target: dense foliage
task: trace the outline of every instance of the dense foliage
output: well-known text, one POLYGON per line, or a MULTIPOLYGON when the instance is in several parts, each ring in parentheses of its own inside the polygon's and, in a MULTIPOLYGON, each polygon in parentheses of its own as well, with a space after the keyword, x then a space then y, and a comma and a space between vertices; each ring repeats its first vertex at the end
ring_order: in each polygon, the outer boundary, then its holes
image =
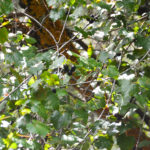
POLYGON ((130 150, 144 147, 143 150, 150 149, 150 45, 150 3, 146 0, 62 0, 18 0, 21 2, 8 0, 1 0, 0 3, 0 149, 4 150, 8 150, 16 149, 21 150, 25 149, 46 150, 50 149, 95 150, 101 149, 114 150, 130 150), (45 5, 33 8, 29 6, 35 3, 40 3, 43 1, 45 5), (40 14, 44 13, 46 7, 48 12, 44 18, 40 14), (49 23, 46 18, 50 19, 49 23))

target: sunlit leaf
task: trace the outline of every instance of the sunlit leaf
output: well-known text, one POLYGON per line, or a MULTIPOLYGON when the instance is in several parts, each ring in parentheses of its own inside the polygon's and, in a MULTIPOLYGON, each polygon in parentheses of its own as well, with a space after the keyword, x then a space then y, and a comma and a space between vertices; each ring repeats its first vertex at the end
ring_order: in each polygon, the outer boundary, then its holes
POLYGON ((21 110, 21 114, 23 115, 32 113, 31 112, 31 110, 27 108, 25 108, 21 110))
POLYGON ((35 82, 37 78, 37 76, 33 76, 35 77, 31 77, 28 83, 29 87, 30 86, 35 83, 35 82))
POLYGON ((91 43, 90 45, 89 43, 87 52, 88 54, 89 59, 91 57, 93 53, 93 48, 91 43))
POLYGON ((50 69, 54 69, 60 67, 63 63, 65 59, 65 57, 63 56, 60 57, 55 59, 56 60, 52 62, 54 63, 50 66, 50 69))

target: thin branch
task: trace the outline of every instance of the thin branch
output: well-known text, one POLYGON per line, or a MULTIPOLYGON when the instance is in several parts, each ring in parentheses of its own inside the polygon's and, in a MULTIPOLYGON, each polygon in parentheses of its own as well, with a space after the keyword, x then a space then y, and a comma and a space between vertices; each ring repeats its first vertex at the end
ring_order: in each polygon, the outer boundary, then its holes
MULTIPOLYGON (((138 145, 140 141, 140 138, 142 134, 142 128, 141 126, 139 133, 138 138, 136 143, 135 150, 138 150, 138 145)), ((142 121, 142 125, 143 125, 145 118, 147 110, 147 108, 143 116, 142 121)))
POLYGON ((135 66, 137 65, 146 58, 150 51, 149 49, 140 60, 135 64, 131 66, 127 69, 121 73, 121 75, 127 72, 133 68, 133 67, 137 67, 135 66))
POLYGON ((58 44, 61 40, 62 36, 65 29, 68 18, 71 10, 71 7, 70 7, 65 20, 61 33, 59 37, 58 44))
POLYGON ((16 91, 24 84, 33 76, 31 75, 30 75, 23 81, 14 89, 4 98, 0 101, 0 103, 1 103, 9 98, 9 96, 10 96, 16 91))
MULTIPOLYGON (((78 43, 84 50, 87 50, 88 48, 87 44, 86 44, 81 40, 83 39, 78 39, 76 36, 73 41, 74 42, 78 43)), ((71 38, 75 35, 71 32, 74 32, 72 31, 68 28, 66 28, 67 33, 70 38, 71 38)))
MULTIPOLYGON (((146 15, 144 16, 139 19, 138 19, 131 23, 127 24, 127 27, 135 23, 145 19, 148 18, 148 15, 146 15)), ((111 30, 110 32, 116 31, 123 28, 125 26, 122 26, 111 30)))
MULTIPOLYGON (((106 105, 108 105, 111 99, 113 91, 114 91, 116 80, 114 80, 113 83, 109 97, 106 102, 106 105)), ((84 137, 82 141, 81 142, 80 141, 78 145, 73 148, 73 150, 75 150, 77 146, 81 144, 82 143, 84 143, 87 137, 92 133, 92 129, 90 129, 84 137)), ((104 108, 98 117, 95 122, 99 120, 100 120, 103 115, 105 111, 105 110, 104 108)), ((121 57, 118 67, 118 71, 119 70, 121 65, 122 59, 122 54, 121 57)), ((96 130, 93 135, 95 135, 97 131, 98 130, 96 130)))
MULTIPOLYGON (((76 38, 79 34, 78 32, 76 35, 75 35, 67 41, 63 43, 61 47, 60 46, 59 51, 63 48, 69 43, 76 38)), ((83 29, 83 30, 86 29, 89 24, 87 24, 83 29)))
POLYGON ((70 95, 70 96, 83 102, 87 102, 86 101, 73 94, 70 92, 67 93, 70 95))
POLYGON ((58 44, 53 34, 44 26, 36 19, 30 15, 24 12, 22 12, 25 16, 29 17, 31 20, 35 21, 38 25, 44 29, 45 29, 45 30, 50 36, 50 38, 51 36, 54 41, 56 45, 57 48, 58 44))
MULTIPOLYGON (((96 79, 100 71, 98 68, 97 71, 94 72, 96 72, 90 83, 92 83, 95 79, 95 77, 96 79)), ((87 91, 91 86, 90 84, 86 87, 85 86, 85 91, 84 91, 83 95, 84 97, 87 91)), ((91 96, 93 93, 90 95, 91 96)), ((88 79, 87 78, 87 80, 88 80, 88 79)))

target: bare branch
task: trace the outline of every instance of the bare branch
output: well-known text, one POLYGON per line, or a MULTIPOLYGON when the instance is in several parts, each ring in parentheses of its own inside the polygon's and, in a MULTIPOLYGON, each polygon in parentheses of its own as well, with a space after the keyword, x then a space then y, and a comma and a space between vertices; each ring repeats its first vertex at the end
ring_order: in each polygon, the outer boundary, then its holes
POLYGON ((22 82, 14 89, 4 98, 3 98, 0 102, 1 103, 9 98, 9 96, 10 96, 16 91, 24 84, 33 76, 31 75, 30 75, 22 82))
POLYGON ((50 38, 51 36, 54 41, 56 45, 57 48, 58 44, 58 43, 55 38, 53 34, 44 26, 36 19, 30 15, 24 12, 22 12, 25 16, 29 17, 29 18, 37 23, 41 28, 45 29, 46 33, 47 31, 50 36, 50 38))
POLYGON ((61 41, 62 36, 65 29, 68 18, 71 10, 71 7, 70 7, 65 20, 61 33, 59 38, 58 43, 61 41))

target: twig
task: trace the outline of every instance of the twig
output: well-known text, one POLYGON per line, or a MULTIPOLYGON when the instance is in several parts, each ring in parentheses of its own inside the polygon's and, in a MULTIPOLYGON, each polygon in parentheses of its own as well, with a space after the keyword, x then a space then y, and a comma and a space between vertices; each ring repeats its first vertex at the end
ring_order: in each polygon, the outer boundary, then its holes
MULTIPOLYGON (((59 51, 69 43, 76 38, 79 34, 78 32, 76 35, 75 35, 70 39, 62 44, 62 45, 59 49, 59 51)), ((88 24, 82 29, 84 29, 90 24, 88 24)))
MULTIPOLYGON (((139 19, 138 19, 131 23, 127 24, 127 26, 129 26, 135 23, 145 19, 149 16, 147 15, 144 16, 139 19)), ((125 26, 122 26, 111 30, 110 32, 112 32, 123 28, 125 26)))
POLYGON ((145 59, 145 57, 149 54, 150 50, 148 50, 140 60, 135 64, 131 66, 127 69, 121 73, 121 75, 127 72, 131 69, 133 68, 131 67, 134 67, 138 64, 145 59))
MULTIPOLYGON (((73 41, 74 42, 78 43, 84 50, 87 50, 88 48, 87 44, 86 44, 81 40, 85 38, 78 39, 76 36, 73 41)), ((67 33, 70 38, 71 38, 75 35, 71 32, 74 32, 72 31, 68 28, 66 28, 67 33)))
MULTIPOLYGON (((138 137, 136 144, 135 149, 136 150, 138 149, 138 145, 140 141, 140 139, 142 132, 142 128, 141 126, 138 137)), ((146 113, 144 113, 142 121, 142 125, 143 125, 145 118, 147 110, 147 108, 145 112, 146 113)))
MULTIPOLYGON (((92 83, 95 79, 95 77, 96 79, 100 71, 98 68, 95 74, 90 83, 92 83)), ((86 88, 85 86, 85 91, 84 91, 83 95, 84 97, 87 91, 90 87, 91 85, 89 84, 86 88)), ((91 98, 92 93, 90 96, 91 98)))
POLYGON ((44 29, 45 29, 46 33, 47 31, 48 33, 52 38, 54 41, 56 45, 57 48, 58 44, 58 43, 55 38, 53 34, 44 26, 36 19, 30 15, 24 12, 22 12, 24 15, 28 17, 34 21, 41 27, 44 29))
POLYGON ((62 36, 65 29, 68 18, 71 10, 71 7, 70 7, 65 20, 61 33, 59 37, 58 44, 61 40, 62 36))
POLYGON ((26 83, 24 82, 26 82, 33 76, 31 75, 30 75, 22 82, 14 89, 4 98, 3 98, 0 102, 1 103, 7 99, 10 98, 8 97, 12 95, 10 94, 12 94, 17 90, 24 84, 26 83))
MULTIPOLYGON (((108 105, 111 99, 111 97, 115 87, 116 80, 114 80, 113 83, 109 97, 107 101, 106 100, 106 105, 108 105)), ((73 150, 75 150, 77 146, 81 144, 82 142, 83 144, 85 140, 88 136, 89 135, 92 133, 92 129, 90 129, 84 137, 82 141, 81 142, 80 141, 78 145, 73 148, 73 150)), ((105 110, 104 108, 98 117, 95 122, 99 120, 100 120, 103 115, 105 111, 105 110)), ((122 54, 121 57, 118 67, 118 71, 119 70, 121 65, 122 59, 122 54)), ((97 131, 98 130, 96 130, 93 135, 95 135, 97 131)))
POLYGON ((84 100, 83 100, 77 96, 73 94, 70 92, 68 92, 69 95, 76 99, 78 99, 83 102, 87 102, 84 100))

